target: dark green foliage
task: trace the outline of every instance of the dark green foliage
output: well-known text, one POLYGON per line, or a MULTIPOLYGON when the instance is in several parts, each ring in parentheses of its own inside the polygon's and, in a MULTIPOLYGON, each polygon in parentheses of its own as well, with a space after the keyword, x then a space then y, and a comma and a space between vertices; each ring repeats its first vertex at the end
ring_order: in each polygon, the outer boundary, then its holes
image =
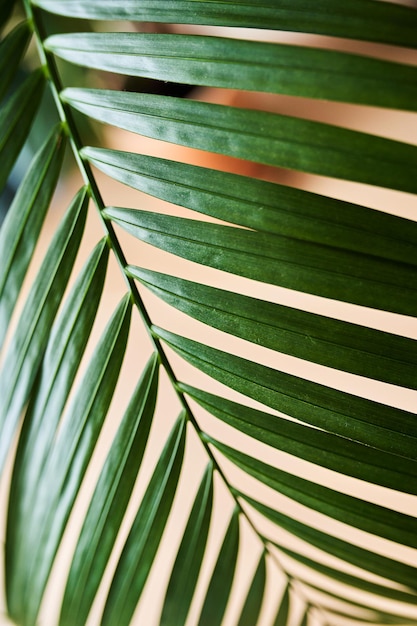
POLYGON ((417 47, 417 7, 377 0, 241 0, 101 0, 0 0, 0 189, 18 187, 0 231, 0 463, 5 490, 4 591, 6 615, 19 626, 125 626, 146 623, 164 626, 308 626, 317 620, 324 626, 354 616, 361 623, 415 624, 417 607, 416 564, 417 424, 414 399, 417 390, 416 307, 417 226, 415 218, 401 217, 417 194, 415 122, 417 107, 417 72, 412 49, 417 47), (68 168, 62 168, 66 146, 72 149, 71 163, 83 185, 66 210, 61 206, 68 168), (30 153, 28 136, 34 130, 42 135, 40 147, 17 186, 16 173, 30 153), (104 177, 138 193, 136 206, 123 206, 122 194, 109 192, 104 177), (131 139, 119 150, 104 143, 108 127, 122 129, 131 139), (109 305, 116 266, 125 294, 111 317, 109 305), (91 239, 89 212, 97 214, 100 231, 91 239), (188 97, 162 96, 178 84, 188 97), (375 132, 362 121, 389 120, 375 132), (353 112, 362 116, 360 126, 345 121, 353 112), (396 136, 397 119, 410 131, 396 136), (54 220, 58 224, 52 236, 44 234, 54 220), (59 606, 50 611, 51 593, 59 606), (96 135, 84 130, 93 122, 96 135), (45 89, 52 104, 44 106, 45 89))

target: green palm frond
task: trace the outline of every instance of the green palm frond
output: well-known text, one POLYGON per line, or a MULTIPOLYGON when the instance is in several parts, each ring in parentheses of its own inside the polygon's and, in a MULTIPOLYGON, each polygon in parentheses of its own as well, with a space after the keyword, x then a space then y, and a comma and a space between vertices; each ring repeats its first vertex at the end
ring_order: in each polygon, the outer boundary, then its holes
POLYGON ((32 128, 36 128, 46 92, 52 96, 57 114, 17 188, 0 230, 0 465, 4 511, 2 615, 3 622, 24 626, 124 626, 142 624, 169 626, 322 626, 344 624, 412 624, 417 622, 417 392, 416 285, 417 223, 409 208, 416 199, 417 7, 380 0, 316 1, 116 0, 0 0, 0 190, 8 189, 32 128), (373 116, 408 124, 406 133, 374 131, 373 116), (167 90, 170 84, 186 86, 187 98, 167 90), (347 114, 363 116, 369 125, 339 118, 347 114))

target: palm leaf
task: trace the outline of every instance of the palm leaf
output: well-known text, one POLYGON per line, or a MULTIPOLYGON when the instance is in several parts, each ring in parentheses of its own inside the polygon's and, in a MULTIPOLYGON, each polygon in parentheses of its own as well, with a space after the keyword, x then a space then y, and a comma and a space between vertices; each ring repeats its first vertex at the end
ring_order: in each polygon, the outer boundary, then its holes
MULTIPOLYGON (((279 371, 195 342, 162 329, 154 328, 154 332, 186 359, 221 382, 276 410, 281 411, 301 421, 323 429, 324 434, 332 433, 343 437, 341 444, 347 446, 357 443, 369 446, 367 457, 362 463, 379 466, 374 476, 374 481, 383 480, 384 468, 413 476, 417 470, 415 455, 413 430, 415 426, 414 414, 338 391, 279 371), (404 429, 408 434, 408 442, 404 435, 404 429), (391 432, 387 441, 386 431, 391 432), (390 453, 393 460, 388 461, 390 453)), ((414 491, 413 481, 403 485, 404 490, 414 491)), ((394 483, 386 485, 400 490, 402 484, 394 483)), ((361 460, 357 458, 356 463, 360 466, 361 460)))
POLYGON ((3 343, 17 299, 25 275, 39 235, 41 227, 51 200, 59 174, 62 162, 64 146, 61 130, 56 130, 36 156, 33 161, 30 168, 20 186, 13 202, 8 211, 1 233, 1 265, 4 269, 0 287, 1 301, 1 343, 3 343))
MULTIPOLYGON (((47 40, 47 48, 66 59, 76 63, 111 71, 116 67, 120 73, 188 83, 285 94, 415 110, 415 97, 417 89, 413 85, 417 70, 408 66, 370 59, 358 59, 353 55, 296 46, 237 41, 226 39, 148 35, 126 35, 118 38, 115 50, 112 35, 94 36, 55 36, 47 40), (137 54, 153 60, 145 69, 137 54), (343 83, 333 78, 344 73, 343 83), (240 70, 245 64, 247 68, 244 73, 240 70), (159 54, 163 44, 164 55, 159 54), (190 56, 196 66, 190 65, 190 56), (196 57, 196 49, 201 58, 196 57)), ((107 122, 150 136, 157 135, 166 140, 186 144, 200 142, 210 149, 231 129, 236 135, 235 143, 255 161, 260 153, 265 159, 268 152, 261 150, 271 130, 270 140, 281 134, 295 122, 255 112, 223 109, 223 107, 200 102, 183 103, 174 98, 156 98, 147 94, 138 99, 131 94, 98 93, 93 91, 81 92, 69 89, 63 93, 63 98, 85 113, 107 122), (166 118, 163 134, 154 129, 161 118, 166 118), (255 138, 251 148, 245 148, 245 133, 255 138), (190 118, 195 122, 187 124, 187 132, 178 140, 181 128, 190 118), (248 119, 254 126, 244 127, 241 119, 248 119), (254 122, 264 119, 264 124, 260 129, 254 122), (217 125, 209 123, 215 113, 217 125)), ((344 135, 334 130, 337 144, 344 135)), ((307 129, 310 125, 299 123, 301 129, 307 129)), ((275 153, 269 153, 269 158, 277 158, 275 153)))
POLYGON ((351 255, 342 251, 307 243, 300 245, 299 241, 283 239, 266 234, 215 224, 202 225, 200 221, 108 206, 104 212, 105 216, 121 226, 132 235, 145 242, 194 262, 203 264, 248 278, 287 288, 303 290, 316 295, 327 296, 332 292, 342 300, 375 308, 382 308, 406 315, 413 315, 410 303, 414 301, 413 286, 409 283, 416 269, 410 266, 387 262, 371 257, 365 260, 364 255, 351 255), (395 296, 395 301, 388 303, 387 291, 395 296), (344 269, 347 265, 352 269, 347 278, 344 269))
POLYGON ((273 521, 278 525, 291 531, 297 536, 335 556, 339 556, 344 560, 375 574, 398 583, 411 590, 415 590, 416 570, 414 566, 405 564, 339 539, 296 520, 257 501, 245 495, 244 499, 261 513, 273 521))
POLYGON ((104 0, 99 7, 92 5, 84 0, 63 0, 58 8, 52 0, 38 0, 36 4, 63 15, 114 20, 128 18, 132 20, 234 26, 281 29, 318 33, 336 36, 394 43, 412 47, 416 45, 415 28, 416 20, 415 13, 408 8, 391 4, 387 6, 371 0, 349 0, 341 6, 336 0, 323 0, 315 5, 314 10, 301 0, 277 3, 273 0, 265 0, 261 6, 254 0, 247 0, 244 5, 227 4, 203 0, 198 6, 199 10, 195 11, 194 0, 181 0, 174 5, 168 0, 158 2, 157 6, 150 0, 145 1, 138 7, 136 3, 127 4, 125 0, 104 0), (372 21, 364 27, 364 22, 367 18, 372 21))
POLYGON ((215 288, 129 265, 129 273, 167 303, 195 318, 219 329, 265 347, 334 368, 390 383, 414 388, 417 383, 415 373, 417 343, 411 339, 352 324, 289 307, 215 288))
POLYGON ((152 357, 140 380, 126 412, 103 469, 90 505, 78 543, 68 580, 60 617, 60 623, 72 624, 75 618, 80 624, 85 622, 95 595, 126 508, 130 493, 142 460, 155 407, 158 371, 156 358, 152 357))
POLYGON ((220 626, 224 615, 233 581, 234 572, 236 567, 239 541, 239 513, 237 508, 235 508, 232 515, 222 543, 206 594, 198 623, 201 626, 220 626))
POLYGON ((287 626, 289 613, 290 601, 290 590, 288 584, 285 588, 284 593, 280 601, 278 608, 273 625, 274 626, 287 626))
POLYGON ((54 237, 37 275, 22 312, 19 324, 6 353, 0 373, 0 387, 3 399, 3 403, 0 421, 3 433, 0 460, 0 468, 2 468, 20 415, 30 396, 46 347, 50 329, 66 287, 80 243, 85 223, 87 205, 85 192, 81 191, 75 198, 54 237))
POLYGON ((129 624, 149 573, 171 508, 182 463, 185 443, 185 430, 184 415, 180 414, 172 430, 149 483, 133 524, 119 561, 113 580, 105 607, 102 619, 102 624, 111 624, 116 621, 122 624, 129 624))
POLYGON ((192 508, 171 575, 166 594, 160 620, 160 624, 185 623, 188 614, 195 589, 204 554, 210 523, 213 493, 213 468, 210 462, 203 477, 192 508))
POLYGON ((39 69, 29 75, 21 85, 0 108, 0 152, 3 164, 0 179, 0 191, 2 190, 22 147, 23 147, 39 106, 45 83, 44 73, 39 69))
POLYGON ((416 221, 401 208, 416 199, 417 144, 410 131, 402 135, 348 123, 336 115, 340 110, 415 122, 417 71, 410 48, 417 48, 417 8, 381 0, 226 2, 199 0, 168 1, 0 0, 0 145, 2 190, 43 113, 45 88, 50 91, 61 123, 49 129, 17 190, 0 231, 0 396, 0 462, 7 503, 4 563, 4 614, 20 625, 116 624, 305 626, 354 619, 360 623, 413 623, 416 619, 416 364, 416 221), (64 186, 67 142, 83 183, 46 245, 44 231, 55 218, 49 209, 64 186), (126 293, 103 330, 95 317, 109 319, 112 270, 106 278, 108 256, 118 268, 126 293), (98 215, 101 231, 91 239, 83 236, 88 211, 98 215), (138 201, 107 199, 109 184, 130 192, 138 201), (188 86, 190 98, 163 94, 177 84, 188 86), (97 146, 85 135, 85 119, 97 129, 97 146), (225 93, 237 99, 237 107, 217 100, 225 93), (129 151, 112 140, 129 134, 129 151), (328 101, 319 118, 308 110, 328 101), (57 609, 50 611, 51 593, 59 599, 57 609), (306 105, 293 116, 294 102, 306 105), (350 190, 361 190, 360 205, 350 190), (289 169, 299 174, 286 182, 289 169))
POLYGON ((28 44, 30 37, 30 30, 27 23, 23 22, 16 27, 0 44, 0 101, 5 96, 15 75, 18 70, 20 62, 28 44))
POLYGON ((277 468, 273 467, 210 438, 211 443, 230 460, 250 475, 283 494, 312 509, 366 531, 415 548, 416 544, 416 519, 383 507, 351 497, 298 477, 277 468))
MULTIPOLYGON (((322 574, 328 576, 327 581, 332 580, 337 580, 345 586, 341 588, 341 594, 346 594, 346 590, 354 593, 358 590, 365 591, 374 595, 372 605, 380 603, 380 597, 392 599, 405 604, 409 603, 409 610, 415 603, 415 594, 406 591, 398 588, 370 580, 364 576, 364 572, 359 576, 349 573, 344 569, 330 566, 323 562, 323 554, 313 559, 299 552, 292 550, 276 541, 272 542, 283 553, 298 563, 306 566, 311 569, 298 574, 301 581, 307 584, 311 584, 310 574, 313 572, 322 574)), ((398 615, 395 616, 399 619, 398 615)))
POLYGON ((69 514, 105 418, 118 377, 129 327, 130 311, 129 301, 126 297, 120 304, 109 323, 85 374, 85 379, 88 383, 79 386, 63 418, 63 422, 42 468, 42 477, 38 481, 36 499, 31 509, 30 523, 27 517, 23 520, 25 540, 18 545, 14 541, 10 546, 9 551, 12 570, 9 574, 8 602, 12 616, 29 624, 35 624, 44 588, 69 514), (20 567, 16 567, 13 576, 14 553, 20 553, 26 564, 24 573, 20 567))
MULTIPOLYGON (((216 152, 271 165, 366 183, 416 193, 416 186, 412 176, 412 162, 416 159, 417 149, 413 145, 321 123, 282 115, 240 109, 229 111, 223 106, 200 103, 189 103, 197 106, 186 107, 181 105, 181 116, 185 119, 190 110, 198 128, 198 132, 190 125, 191 140, 181 128, 181 144, 213 150, 213 143, 217 146, 216 152), (233 133, 234 141, 225 141, 229 133, 233 133)), ((81 97, 79 91, 63 91, 62 98, 81 111, 91 115, 89 100, 93 102, 95 118, 134 132, 141 130, 144 135, 153 136, 149 110, 154 111, 153 107, 141 107, 140 103, 130 104, 129 94, 117 98, 104 92, 98 105, 94 93, 87 92, 81 97), (147 122, 140 124, 144 110, 147 122)), ((172 141, 179 132, 177 125, 182 126, 178 110, 170 101, 169 106, 160 107, 158 121, 170 116, 165 133, 158 133, 162 139, 172 141)), ((156 73, 157 80, 175 79, 170 68, 167 72, 156 73)), ((260 91, 260 85, 234 86, 249 90, 260 91)), ((232 64, 226 70, 231 73, 237 71, 232 64)), ((178 75, 177 82, 185 82, 183 75, 178 75)), ((114 66, 103 68, 114 72, 114 66)), ((193 75, 188 81, 195 83, 193 75)), ((75 40, 74 47, 79 44, 75 40)))
POLYGON ((256 626, 258 621, 265 588, 266 567, 265 560, 265 554, 263 553, 260 559, 243 606, 239 621, 237 626, 242 626, 245 624, 252 624, 256 626))
POLYGON ((102 243, 93 253, 86 266, 76 282, 60 318, 54 323, 37 384, 26 414, 16 456, 15 469, 11 486, 6 541, 6 567, 10 594, 23 577, 19 570, 19 563, 27 563, 34 546, 31 542, 27 543, 29 535, 28 521, 35 509, 38 495, 43 481, 47 479, 44 473, 44 467, 51 452, 58 427, 58 420, 65 405, 93 323, 102 291, 107 259, 107 249, 102 243))
POLYGON ((210 170, 178 162, 115 150, 87 147, 81 153, 95 166, 114 179, 164 200, 169 200, 198 212, 255 230, 328 245, 334 247, 363 253, 382 258, 412 263, 416 229, 415 223, 362 206, 307 192, 303 190, 215 170, 210 170))

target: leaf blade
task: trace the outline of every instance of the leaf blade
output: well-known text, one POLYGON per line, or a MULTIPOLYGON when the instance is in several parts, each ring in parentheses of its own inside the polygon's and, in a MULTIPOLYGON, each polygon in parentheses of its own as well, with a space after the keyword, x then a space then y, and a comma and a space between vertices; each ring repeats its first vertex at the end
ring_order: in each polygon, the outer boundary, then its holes
POLYGON ((0 28, 2 28, 9 18, 16 0, 0 0, 0 28))
POLYGON ((219 219, 252 229, 352 250, 404 262, 412 262, 414 256, 417 228, 414 222, 363 206, 270 182, 165 159, 116 150, 87 147, 82 149, 82 154, 89 162, 112 178, 134 188, 159 198, 219 219))
POLYGON ((368 550, 346 541, 307 525, 261 503, 246 495, 240 494, 244 500, 262 514, 279 526, 286 529, 291 533, 324 551, 367 571, 403 585, 410 591, 416 591, 416 568, 407 564, 368 550))
POLYGON ((23 592, 8 598, 9 610, 12 616, 31 626, 35 626, 42 597, 57 549, 76 496, 102 426, 114 391, 124 354, 130 322, 131 306, 130 299, 127 295, 120 303, 109 322, 104 332, 89 364, 83 384, 79 385, 71 403, 68 407, 55 444, 43 468, 43 477, 39 484, 38 497, 31 521, 27 528, 28 562, 24 571, 23 592))
POLYGON ((0 44, 0 102, 4 97, 18 69, 20 61, 28 45, 31 33, 29 27, 28 22, 22 22, 14 28, 0 44))
POLYGON ((59 623, 63 626, 73 624, 75 619, 79 624, 85 623, 113 546, 122 519, 125 512, 131 491, 142 461, 155 407, 158 382, 158 363, 154 354, 149 361, 133 394, 109 453, 98 482, 88 510, 72 561, 62 604, 59 623))
POLYGON ((185 624, 197 582, 204 555, 210 524, 213 493, 213 467, 211 461, 207 466, 199 487, 181 542, 171 574, 166 593, 160 619, 160 626, 170 626, 174 623, 178 626, 185 624))
POLYGON ((233 512, 221 547, 218 556, 210 581, 198 622, 198 626, 220 626, 224 615, 232 586, 234 573, 236 565, 239 542, 239 511, 236 506, 233 512))
POLYGON ((265 553, 263 553, 260 558, 247 595, 245 599, 237 626, 256 626, 258 622, 265 590, 266 572, 265 553))
MULTIPOLYGON (((251 437, 294 456, 340 473, 355 477, 368 482, 378 482, 380 475, 378 468, 374 473, 371 448, 350 440, 305 425, 280 418, 278 416, 259 411, 206 392, 181 382, 178 387, 214 416, 251 437)), ((395 466, 395 458, 389 462, 386 458, 384 467, 395 466)))
POLYGON ((217 449, 242 470, 277 491, 303 505, 339 521, 367 532, 413 548, 417 548, 417 519, 385 507, 379 506, 365 500, 353 497, 289 473, 265 463, 206 435, 207 440, 217 449))
POLYGON ((185 84, 276 93, 378 106, 416 110, 416 70, 412 66, 349 53, 304 46, 224 38, 214 36, 129 33, 119 34, 116 40, 113 34, 103 33, 77 33, 50 36, 45 43, 48 50, 73 63, 111 72, 185 84))
POLYGON ((84 229, 88 200, 85 190, 81 190, 75 197, 49 247, 27 299, 19 321, 19 327, 5 357, 0 374, 0 389, 4 400, 0 416, 2 431, 0 450, 0 469, 3 465, 21 413, 28 399, 36 377, 47 342, 50 326, 55 316, 72 269, 84 229))
POLYGON ((413 340, 327 317, 257 299, 134 266, 127 266, 127 272, 164 301, 190 316, 211 326, 270 349, 341 370, 409 388, 417 388, 415 369, 417 362, 417 343, 413 340))
POLYGON ((30 550, 27 545, 27 532, 25 528, 35 509, 39 486, 41 482, 43 469, 51 450, 63 409, 66 403, 92 327, 102 291, 107 264, 108 248, 105 242, 101 242, 95 249, 78 277, 59 317, 53 325, 39 376, 26 413, 19 439, 12 475, 9 498, 6 533, 6 547, 5 564, 9 594, 13 594, 14 581, 18 578, 19 568, 26 569, 27 557, 24 550, 30 550))
POLYGON ((141 594, 148 575, 171 508, 177 482, 180 473, 183 457, 185 441, 185 429, 184 416, 180 415, 173 428, 162 452, 139 508, 118 564, 107 599, 101 622, 104 626, 108 626, 116 621, 121 626, 128 626, 141 594))
POLYGON ((64 154, 65 144, 61 130, 56 129, 35 156, 28 171, 19 188, 5 219, 0 232, 0 265, 4 270, 0 278, 0 344, 3 344, 4 339, 17 298, 40 232, 60 171, 64 154))
POLYGON ((288 622, 290 607, 290 588, 288 584, 286 586, 278 607, 273 626, 287 626, 288 622))
MULTIPOLYGON (((381 477, 386 466, 392 469, 407 468, 406 473, 415 474, 415 460, 414 443, 416 423, 414 414, 386 405, 381 404, 328 387, 233 355, 161 329, 154 328, 155 334, 189 362, 205 373, 239 392, 291 417, 344 438, 365 444, 370 447, 367 459, 376 461, 382 451, 393 455, 391 462, 387 458, 381 465, 381 477)), ((393 488, 402 488, 399 484, 393 488)))
POLYGON ((99 6, 83 0, 61 0, 58 6, 53 0, 36 0, 35 4, 47 10, 64 15, 95 19, 126 19, 126 13, 131 20, 171 23, 204 24, 213 25, 298 31, 396 44, 413 47, 417 46, 416 36, 417 18, 414 10, 409 7, 387 3, 383 4, 367 0, 347 0, 341 5, 335 0, 324 0, 315 3, 314 7, 307 5, 301 0, 281 3, 278 7, 274 0, 264 0, 261 5, 255 0, 246 0, 244 4, 200 1, 198 5, 198 11, 194 10, 195 4, 192 0, 177 0, 174 5, 168 0, 159 1, 157 7, 152 0, 144 0, 139 6, 134 1, 127 9, 126 0, 102 0, 99 6))
POLYGON ((2 190, 24 143, 39 106, 45 85, 45 78, 42 70, 39 69, 30 74, 16 91, 0 108, 0 153, 2 160, 2 167, 0 171, 0 191, 2 190))
POLYGON ((415 193, 416 185, 412 175, 412 163, 416 161, 417 149, 414 145, 329 124, 280 114, 233 107, 177 98, 103 90, 67 89, 62 94, 63 100, 86 115, 104 123, 157 139, 265 164, 415 193))
POLYGON ((413 281, 415 270, 414 266, 356 253, 313 243, 201 221, 131 209, 107 207, 102 214, 122 227, 125 231, 144 242, 188 260, 197 263, 263 282, 321 296, 407 315, 414 315, 414 304, 416 297, 413 281))
MULTIPOLYGON (((274 540, 270 541, 271 545, 276 546, 281 552, 297 562, 302 564, 314 571, 314 575, 318 573, 337 581, 351 588, 355 594, 357 589, 371 593, 376 596, 380 596, 415 606, 416 598, 416 594, 369 580, 322 563, 318 558, 312 559, 300 551, 296 552, 281 543, 274 540)), ((310 584, 308 574, 299 573, 300 579, 307 584, 310 584)), ((376 602, 379 602, 377 597, 376 602)))

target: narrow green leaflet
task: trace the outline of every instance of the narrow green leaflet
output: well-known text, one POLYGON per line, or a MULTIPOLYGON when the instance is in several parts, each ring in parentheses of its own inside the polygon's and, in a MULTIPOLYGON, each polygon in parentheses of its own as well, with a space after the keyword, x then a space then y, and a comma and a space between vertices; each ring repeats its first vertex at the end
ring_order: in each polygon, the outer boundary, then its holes
POLYGON ((55 438, 60 418, 86 346, 96 314, 103 287, 108 257, 108 246, 104 240, 94 250, 75 283, 61 313, 52 327, 40 373, 33 390, 20 435, 13 470, 9 498, 6 545, 6 567, 8 574, 12 579, 18 576, 17 572, 20 567, 24 568, 27 564, 26 545, 28 520, 32 519, 38 496, 38 488, 43 476, 44 467, 55 438))
POLYGON ((285 588, 284 592, 279 604, 273 625, 274 626, 288 626, 289 613, 290 609, 290 587, 288 583, 285 588))
MULTIPOLYGON (((357 602, 347 597, 343 591, 336 593, 326 587, 325 595, 336 599, 348 604, 355 609, 361 609, 366 612, 366 616, 361 616, 360 620, 372 623, 393 624, 415 624, 415 618, 409 617, 394 612, 383 611, 372 606, 372 603, 368 604, 357 602), (371 614, 373 616, 365 618, 371 614)), ((323 592, 323 588, 309 581, 310 582, 303 581, 308 587, 317 591, 323 592)), ((342 614, 335 610, 333 606, 331 607, 324 606, 325 602, 322 598, 320 604, 325 610, 331 613, 342 614)), ((346 608, 342 615, 346 616, 353 617, 351 612, 346 608)))
POLYGON ((82 150, 83 157, 112 178, 141 191, 179 205, 222 220, 269 233, 317 243, 387 259, 416 264, 417 250, 417 226, 416 222, 358 205, 294 188, 238 175, 144 155, 120 151, 87 147, 82 150))
POLYGON ((255 626, 257 625, 262 605, 265 588, 266 573, 265 552, 261 556, 242 609, 237 626, 255 626))
POLYGON ((308 626, 309 622, 310 608, 311 607, 307 606, 303 614, 302 618, 300 622, 300 626, 308 626))
POLYGON ((78 110, 93 118, 143 135, 270 165, 355 181, 415 193, 417 185, 413 176, 413 164, 417 159, 417 147, 411 144, 319 122, 278 114, 174 98, 110 91, 94 91, 79 89, 68 89, 63 92, 62 98, 78 110))
MULTIPOLYGON (((86 346, 96 315, 103 288, 109 251, 106 241, 102 240, 94 249, 74 284, 69 296, 65 302, 62 312, 52 327, 39 376, 34 387, 21 431, 13 475, 9 509, 10 514, 19 498, 13 488, 24 490, 31 498, 23 518, 33 510, 33 500, 44 463, 55 435, 62 412, 65 405, 86 346)), ((10 522, 9 526, 12 530, 16 524, 10 522)))
POLYGON ((402 562, 365 549, 316 529, 269 507, 244 494, 239 495, 255 509, 279 526, 310 544, 351 564, 405 586, 410 591, 417 591, 417 568, 402 562))
MULTIPOLYGON (((326 595, 344 603, 344 607, 335 608, 334 604, 327 606, 324 599, 320 598, 320 606, 329 617, 329 619, 341 616, 353 620, 360 620, 360 623, 379 624, 394 624, 398 626, 401 624, 415 624, 415 619, 406 617, 392 613, 380 611, 370 606, 349 600, 342 594, 336 594, 326 588, 326 595), (350 606, 350 609, 346 604, 347 602, 350 606)), ((319 585, 309 584, 308 587, 312 589, 323 593, 323 589, 319 585)))
MULTIPOLYGON (((415 477, 417 468, 415 444, 417 424, 415 414, 359 397, 304 379, 262 365, 204 345, 161 329, 154 328, 154 332, 186 360, 210 376, 232 388, 262 403, 299 420, 343 437, 372 446, 363 461, 380 465, 381 481, 385 469, 415 477)), ((410 494, 417 489, 414 481, 408 480, 408 486, 398 484, 399 489, 411 489, 410 494)), ((392 488, 397 488, 397 484, 391 484, 392 488)))
MULTIPOLYGON (((349 456, 349 448, 355 447, 353 443, 333 436, 295 423, 281 420, 276 417, 212 395, 181 383, 180 388, 187 393, 202 406, 220 419, 249 435, 281 450, 337 471, 351 473, 342 458, 349 456)), ((290 553, 286 545, 279 544, 275 541, 280 550, 307 566, 344 583, 376 594, 402 601, 415 603, 416 597, 394 589, 390 596, 390 589, 349 575, 307 558, 301 553, 290 553)), ((351 454, 352 460, 351 464, 353 468, 358 464, 357 459, 362 458, 368 453, 365 446, 362 450, 357 449, 356 453, 352 450, 351 454)))
POLYGON ((52 240, 27 299, 18 323, 18 327, 6 353, 0 373, 0 393, 3 400, 0 410, 0 472, 6 458, 21 413, 29 398, 48 341, 50 329, 68 282, 73 266, 83 232, 87 209, 88 199, 85 190, 81 190, 74 199, 52 240))
MULTIPOLYGON (((357 589, 379 596, 415 606, 417 599, 417 595, 395 587, 391 587, 362 578, 346 572, 341 569, 337 569, 306 556, 302 551, 296 552, 285 545, 274 540, 269 542, 282 552, 297 562, 302 564, 312 570, 313 581, 316 572, 329 578, 351 587, 350 592, 355 593, 357 589)), ((305 584, 310 585, 311 583, 309 575, 300 570, 297 575, 305 584)), ((378 604, 379 600, 377 596, 374 601, 378 604)))
POLYGON ((367 532, 417 549, 417 518, 341 493, 318 484, 301 478, 253 458, 210 437, 206 436, 208 441, 230 460, 245 472, 286 496, 314 510, 367 532))
POLYGON ((415 284, 415 266, 386 260, 363 254, 357 254, 323 245, 216 224, 131 209, 108 207, 103 212, 104 216, 118 224, 129 233, 147 243, 194 262, 263 282, 322 296, 408 315, 414 315, 417 298, 417 288, 415 284))
MULTIPOLYGON (((411 175, 412 165, 409 161, 416 160, 417 150, 414 146, 326 124, 265 112, 157 95, 101 90, 78 89, 72 88, 62 92, 62 99, 86 115, 102 122, 157 139, 271 165, 313 172, 318 174, 352 179, 368 183, 410 191, 416 191, 411 175)), ((413 105, 417 106, 417 86, 416 94, 412 96, 413 105)), ((417 69, 413 80, 417 83, 417 69)))
MULTIPOLYGON (((381 480, 387 480, 391 483, 397 479, 391 471, 386 472, 386 467, 395 468, 400 457, 383 454, 367 446, 343 437, 338 436, 241 405, 181 383, 180 388, 213 415, 231 426, 268 445, 321 466, 379 485, 381 480)), ((412 485, 410 478, 404 478, 402 480, 412 485)), ((397 477, 398 483, 401 487, 401 477, 397 477)))
POLYGON ((176 490, 183 459, 186 432, 185 415, 181 413, 172 430, 160 457, 141 503, 118 564, 107 599, 101 622, 101 626, 129 626, 150 570, 169 515, 176 490))
MULTIPOLYGON (((354 620, 362 625, 363 624, 374 624, 380 622, 379 617, 377 614, 367 610, 359 615, 357 611, 353 613, 347 609, 343 609, 341 608, 337 609, 333 607, 322 607, 327 620, 322 624, 331 624, 333 620, 340 618, 338 617, 346 618, 350 620, 354 620)), ((382 623, 390 623, 397 624, 397 626, 402 623, 400 618, 397 622, 383 621, 382 619, 382 623)), ((299 626, 307 626, 308 622, 303 621, 299 626)))
POLYGON ((158 383, 158 370, 159 364, 155 354, 150 359, 133 394, 128 407, 111 448, 90 504, 73 558, 62 605, 59 624, 62 626, 85 623, 110 555, 134 485, 143 457, 154 413, 158 383))
POLYGON ((19 65, 30 39, 31 33, 27 22, 23 22, 15 27, 0 44, 0 102, 5 95, 17 72, 19 65))
POLYGON ((271 349, 334 368, 405 387, 417 389, 417 344, 415 340, 295 309, 208 286, 129 265, 128 273, 169 304, 189 315, 211 326, 271 349))
MULTIPOLYGON (((264 92, 268 92, 401 109, 416 110, 417 89, 416 85, 417 69, 413 66, 342 52, 311 47, 224 38, 208 36, 130 33, 118 33, 116 37, 113 33, 76 33, 51 36, 45 43, 46 48, 63 58, 77 64, 111 72, 186 84, 264 92)), ((183 110, 187 110, 194 103, 188 102, 183 110)))
POLYGON ((61 128, 56 128, 35 156, 23 180, 7 213, 0 232, 0 265, 3 269, 0 278, 0 347, 3 343, 10 320, 28 267, 52 196, 60 173, 65 147, 61 128))
POLYGON ((37 0, 33 3, 51 12, 72 17, 80 17, 94 19, 130 20, 173 23, 201 24, 309 32, 327 35, 397 44, 402 46, 417 47, 417 12, 411 7, 401 6, 388 2, 381 3, 370 0, 345 0, 342 4, 336 0, 319 0, 312 5, 302 0, 286 0, 279 3, 275 0, 263 0, 261 4, 256 0, 247 0, 238 3, 209 0, 178 0, 174 3, 170 0, 143 0, 139 3, 135 0, 101 0, 100 4, 82 0, 62 0, 58 3, 54 0, 37 0))
POLYGON ((9 612, 12 618, 29 626, 36 625, 40 603, 60 541, 86 469, 91 457, 115 389, 126 346, 131 314, 131 301, 128 294, 120 303, 108 324, 97 346, 83 378, 66 411, 53 447, 43 467, 43 471, 38 483, 37 496, 30 519, 26 518, 25 567, 17 570, 15 579, 8 575, 7 599, 9 612))
POLYGON ((29 131, 39 106, 44 89, 45 83, 45 79, 43 70, 39 69, 31 73, 12 95, 0 108, 0 154, 2 165, 0 172, 0 191, 2 190, 7 180, 13 166, 27 137, 29 131))
MULTIPOLYGON (((182 382, 178 387, 214 416, 249 436, 278 449, 321 466, 371 482, 380 475, 379 469, 372 466, 372 449, 353 441, 273 415, 236 403, 195 388, 182 382)), ((396 460, 391 458, 391 464, 396 460)))
POLYGON ((212 574, 198 623, 198 626, 221 626, 231 591, 238 553, 239 541, 239 509, 235 507, 221 547, 218 556, 217 561, 212 574))
POLYGON ((193 597, 204 555, 210 524, 213 495, 213 464, 209 462, 201 482, 184 532, 171 575, 165 597, 161 616, 159 622, 160 626, 185 625, 187 617, 193 597))

